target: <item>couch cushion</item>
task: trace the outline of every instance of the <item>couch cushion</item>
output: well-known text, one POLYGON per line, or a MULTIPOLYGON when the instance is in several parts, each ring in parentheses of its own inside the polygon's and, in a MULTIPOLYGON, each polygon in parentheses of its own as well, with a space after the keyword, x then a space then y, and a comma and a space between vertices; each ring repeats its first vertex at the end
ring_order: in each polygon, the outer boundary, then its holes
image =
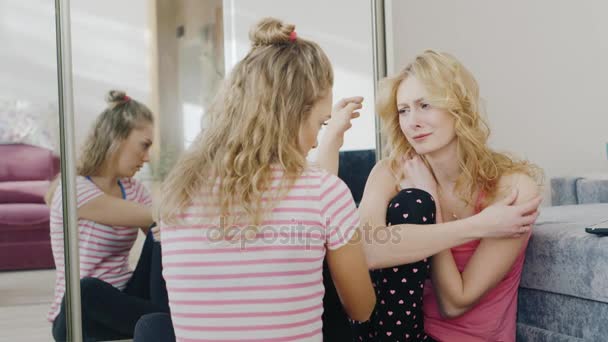
POLYGON ((49 221, 50 212, 48 207, 43 204, 37 204, 25 203, 21 204, 17 203, 18 204, 0 204, 0 233, 4 227, 28 226, 35 225, 47 222, 49 221))
POLYGON ((0 181, 16 181, 39 180, 49 180, 54 178, 58 171, 59 167, 59 162, 57 157, 49 150, 33 146, 20 144, 8 145, 0 145, 0 156, 2 156, 0 160, 0 181))
POLYGON ((585 178, 577 181, 576 185, 578 202, 579 204, 602 203, 608 203, 608 179, 593 179, 585 178))
POLYGON ((30 181, 8 182, 0 182, 0 204, 9 203, 44 203, 44 196, 48 189, 51 181, 43 180, 41 181, 30 181))
POLYGON ((551 202, 553 206, 566 205, 573 205, 578 204, 577 191, 577 183, 580 177, 559 177, 550 179, 551 191, 551 202))
POLYGON ((601 237, 586 233, 584 229, 586 226, 608 220, 608 204, 588 204, 551 207, 542 208, 541 213, 533 229, 533 233, 526 251, 526 257, 520 286, 524 288, 535 289, 577 297, 601 302, 608 303, 608 237, 601 237))

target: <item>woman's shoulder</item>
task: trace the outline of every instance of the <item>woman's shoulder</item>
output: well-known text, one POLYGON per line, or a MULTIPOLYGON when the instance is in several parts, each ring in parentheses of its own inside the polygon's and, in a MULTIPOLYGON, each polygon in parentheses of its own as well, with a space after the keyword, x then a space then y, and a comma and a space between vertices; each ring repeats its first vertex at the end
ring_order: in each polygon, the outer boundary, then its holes
POLYGON ((127 200, 132 200, 145 205, 152 205, 152 200, 150 192, 146 186, 143 182, 133 177, 128 178, 121 178, 120 180, 123 187, 127 196, 127 200))
POLYGON ((539 194, 540 190, 541 184, 538 184, 537 180, 527 173, 519 171, 506 173, 500 177, 497 183, 496 196, 494 196, 498 199, 502 198, 508 195, 514 190, 518 190, 518 198, 521 197, 531 198, 539 194))
POLYGON ((534 187, 539 185, 535 179, 530 175, 524 172, 518 171, 514 171, 516 172, 511 172, 503 174, 499 179, 497 185, 499 189, 502 188, 508 190, 510 190, 515 187, 519 187, 523 186, 526 187, 530 186, 534 187))
POLYGON ((392 186, 396 186, 398 183, 397 175, 395 173, 391 165, 392 161, 385 158, 378 161, 372 169, 368 177, 368 182, 370 182, 392 186))
MULTIPOLYGON (((87 176, 85 176, 77 175, 75 179, 77 195, 80 195, 81 193, 85 193, 101 191, 93 181, 87 176)), ((58 186, 61 187, 61 181, 58 186)))
MULTIPOLYGON (((391 169, 389 159, 383 159, 376 163, 368 176, 368 183, 372 182, 378 185, 383 185, 389 187, 396 187, 396 177, 391 169)), ((314 179, 318 180, 321 186, 338 182, 344 183, 339 177, 315 165, 311 165, 306 168, 302 175, 302 179, 314 179)))
MULTIPOLYGON (((76 175, 75 180, 76 192, 76 196, 79 197, 83 194, 88 194, 94 192, 97 188, 94 183, 93 183, 84 176, 76 175)), ((60 206, 61 205, 63 193, 62 190, 62 181, 60 177, 56 181, 56 186, 55 190, 51 199, 51 206, 53 207, 57 205, 58 202, 60 206)))
POLYGON ((338 176, 325 170, 320 167, 316 165, 308 165, 302 173, 298 180, 299 182, 308 184, 313 185, 321 190, 323 190, 332 185, 338 183, 345 183, 338 176))

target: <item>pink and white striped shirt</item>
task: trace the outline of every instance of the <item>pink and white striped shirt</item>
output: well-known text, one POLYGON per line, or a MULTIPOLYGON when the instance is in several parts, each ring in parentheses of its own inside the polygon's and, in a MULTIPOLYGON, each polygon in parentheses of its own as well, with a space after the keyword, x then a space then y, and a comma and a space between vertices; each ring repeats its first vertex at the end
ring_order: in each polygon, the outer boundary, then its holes
MULTIPOLYGON (((78 219, 79 237, 80 278, 89 277, 97 278, 106 282, 121 290, 124 289, 132 273, 128 266, 128 260, 129 252, 137 238, 138 228, 115 226, 110 226, 83 219, 78 219)), ((50 223, 51 244, 56 268, 56 276, 54 300, 47 318, 52 322, 59 313, 61 302, 64 296, 65 290, 63 216, 61 183, 54 194, 51 206, 50 223)), ((151 198, 147 190, 142 184, 131 178, 119 179, 123 187, 126 200, 136 202, 148 206, 152 204, 151 198)), ((104 193, 93 182, 83 176, 77 176, 76 183, 77 208, 79 208, 104 193)))
MULTIPOLYGON (((167 286, 172 319, 178 341, 186 342, 195 341, 201 342, 258 341, 270 342, 289 341, 322 341, 322 321, 324 288, 322 276, 323 264, 326 248, 337 249, 348 243, 358 229, 360 220, 350 191, 340 179, 321 170, 308 168, 299 178, 287 194, 266 217, 260 227, 245 227, 241 232, 244 239, 227 240, 220 237, 219 220, 206 217, 201 203, 191 205, 180 216, 180 224, 169 225, 161 223, 161 234, 163 273, 167 286)), ((277 186, 284 173, 276 169, 273 173, 273 188, 277 186)))

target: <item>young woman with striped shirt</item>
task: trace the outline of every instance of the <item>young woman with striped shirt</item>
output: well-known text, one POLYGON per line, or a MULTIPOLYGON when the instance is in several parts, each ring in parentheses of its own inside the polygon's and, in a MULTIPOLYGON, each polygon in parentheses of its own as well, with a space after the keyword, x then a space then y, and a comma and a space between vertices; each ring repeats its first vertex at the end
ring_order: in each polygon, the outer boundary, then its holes
POLYGON ((333 279, 347 314, 355 319, 368 319, 375 305, 375 297, 359 237, 359 217, 350 191, 340 179, 324 170, 307 164, 306 155, 316 146, 319 129, 327 123, 327 136, 338 137, 333 145, 337 146, 360 105, 361 98, 348 99, 338 104, 339 114, 330 120, 332 99, 333 71, 327 56, 316 43, 296 36, 294 28, 275 19, 263 19, 250 33, 253 48, 235 67, 206 114, 208 121, 205 129, 181 159, 164 184, 164 196, 161 211, 161 241, 163 248, 163 274, 166 280, 173 325, 177 341, 322 341, 323 285, 323 261, 326 255, 333 279))
MULTIPOLYGON (((149 150, 153 140, 153 115, 146 106, 119 91, 110 91, 107 97, 108 107, 98 118, 84 145, 77 167, 76 188, 78 221, 83 333, 85 341, 92 341, 131 338, 137 321, 143 314, 168 311, 166 295, 160 269, 160 244, 154 241, 150 227, 153 222, 151 207, 152 201, 147 189, 132 177, 149 159, 149 150), (129 270, 128 257, 140 229, 148 235, 135 271, 129 270)), ((47 197, 47 202, 51 207, 50 234, 56 269, 55 297, 47 319, 54 324, 52 331, 56 341, 66 341, 64 240, 63 227, 62 193, 55 183, 47 197)))

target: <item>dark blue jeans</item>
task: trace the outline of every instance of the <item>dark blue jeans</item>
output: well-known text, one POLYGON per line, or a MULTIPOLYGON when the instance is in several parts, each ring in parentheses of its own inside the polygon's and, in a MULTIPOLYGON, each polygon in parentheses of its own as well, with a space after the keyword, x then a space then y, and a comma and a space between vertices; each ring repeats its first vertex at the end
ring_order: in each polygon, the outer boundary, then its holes
MULTIPOLYGON (((154 240, 151 231, 147 236, 136 268, 125 289, 121 291, 110 284, 96 278, 83 278, 80 282, 81 289, 82 319, 83 336, 85 341, 101 341, 132 338, 137 321, 143 316, 150 313, 169 312, 167 292, 164 280, 162 276, 161 252, 160 243, 154 240)), ((54 321, 52 331, 55 341, 66 341, 66 335, 65 296, 59 314, 54 321)))
POLYGON ((170 314, 166 313, 155 313, 151 314, 148 314, 142 317, 138 322, 135 328, 133 342, 175 342, 176 340, 170 314))

